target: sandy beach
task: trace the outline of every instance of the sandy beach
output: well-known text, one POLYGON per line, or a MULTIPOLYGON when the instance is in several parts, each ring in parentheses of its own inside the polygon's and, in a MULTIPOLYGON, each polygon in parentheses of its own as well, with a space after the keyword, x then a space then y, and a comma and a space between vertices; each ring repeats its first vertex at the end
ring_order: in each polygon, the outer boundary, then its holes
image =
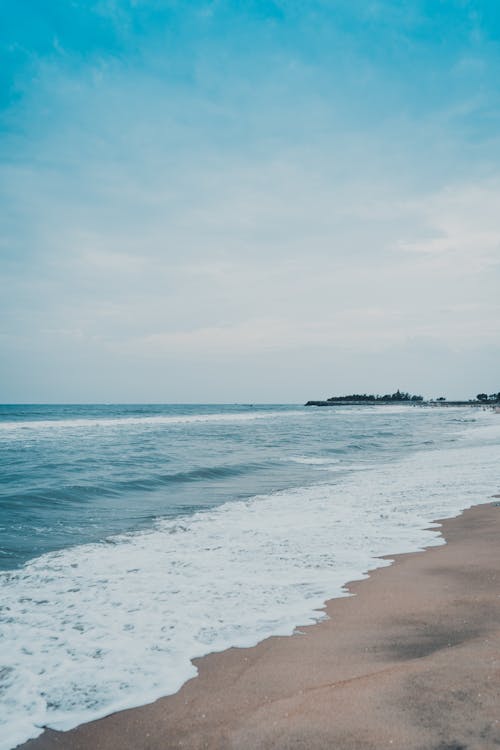
POLYGON ((353 597, 332 600, 325 606, 330 619, 298 630, 295 636, 271 638, 250 649, 232 649, 197 660, 199 674, 176 694, 146 706, 115 714, 64 733, 46 731, 42 736, 23 745, 23 750, 168 750, 175 748, 222 750, 322 750, 341 749, 470 750, 500 747, 500 507, 494 502, 470 508, 457 518, 443 521, 441 531, 448 544, 418 553, 397 556, 392 566, 374 571, 368 579, 348 585, 353 597))

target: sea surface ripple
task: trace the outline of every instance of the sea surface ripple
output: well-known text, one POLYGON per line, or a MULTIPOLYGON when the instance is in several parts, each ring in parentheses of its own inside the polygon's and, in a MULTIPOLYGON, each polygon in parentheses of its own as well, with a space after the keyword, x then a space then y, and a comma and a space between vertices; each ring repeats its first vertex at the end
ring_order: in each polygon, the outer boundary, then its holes
POLYGON ((378 556, 416 550, 442 542, 431 521, 456 514, 471 504, 486 501, 498 488, 500 417, 488 411, 455 408, 381 407, 307 409, 293 405, 97 406, 0 406, 0 750, 7 750, 41 732, 44 726, 62 729, 174 692, 196 671, 190 659, 231 646, 249 646, 270 635, 291 634, 295 627, 322 618, 321 607, 327 598, 344 595, 346 581, 363 577, 368 569, 389 564, 378 556))

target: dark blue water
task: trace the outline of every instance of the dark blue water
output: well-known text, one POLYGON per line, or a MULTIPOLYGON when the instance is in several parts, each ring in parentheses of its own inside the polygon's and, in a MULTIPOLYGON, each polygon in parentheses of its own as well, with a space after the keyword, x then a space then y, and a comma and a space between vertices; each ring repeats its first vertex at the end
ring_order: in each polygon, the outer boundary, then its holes
POLYGON ((104 538, 109 535, 148 527, 158 518, 173 517, 250 496, 334 479, 333 474, 366 463, 395 458, 409 451, 430 445, 429 428, 443 417, 416 408, 397 413, 388 409, 355 409, 347 407, 325 410, 289 405, 10 405, 0 407, 0 568, 13 568, 44 552, 104 538))

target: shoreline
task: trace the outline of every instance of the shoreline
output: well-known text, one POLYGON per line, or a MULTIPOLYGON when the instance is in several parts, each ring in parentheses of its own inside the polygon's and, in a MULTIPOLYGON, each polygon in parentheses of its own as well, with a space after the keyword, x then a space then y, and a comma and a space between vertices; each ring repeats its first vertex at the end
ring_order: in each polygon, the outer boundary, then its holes
POLYGON ((308 407, 312 406, 319 407, 352 406, 364 406, 368 407, 377 406, 401 406, 429 408, 441 407, 466 408, 480 408, 484 410, 491 410, 495 411, 500 410, 500 401, 445 401, 436 400, 432 401, 406 400, 386 400, 382 399, 374 400, 367 400, 345 399, 341 399, 313 400, 307 401, 303 406, 308 407))
POLYGON ((41 736, 20 746, 23 750, 111 750, 118 747, 133 750, 169 750, 175 748, 226 750, 300 750, 404 748, 410 750, 467 750, 500 746, 500 591, 500 508, 492 502, 473 506, 454 518, 437 520, 446 544, 411 553, 384 556, 395 564, 370 571, 367 578, 347 584, 346 588, 353 596, 332 599, 324 604, 328 619, 296 629, 295 635, 271 637, 250 648, 232 648, 194 660, 199 672, 176 693, 150 704, 116 713, 65 732, 46 730, 41 736))

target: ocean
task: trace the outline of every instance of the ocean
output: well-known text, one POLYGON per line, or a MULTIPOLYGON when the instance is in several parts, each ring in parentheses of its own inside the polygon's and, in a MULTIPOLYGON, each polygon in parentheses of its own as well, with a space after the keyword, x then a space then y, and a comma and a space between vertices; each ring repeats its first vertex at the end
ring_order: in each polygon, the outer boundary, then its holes
POLYGON ((60 730, 172 693, 197 672, 190 659, 231 646, 249 646, 271 635, 291 635, 295 627, 322 619, 325 599, 345 595, 346 582, 365 577, 367 570, 390 564, 378 556, 413 551, 442 543, 435 519, 452 516, 474 503, 486 502, 499 488, 500 415, 478 409, 389 406, 310 408, 294 405, 234 405, 0 405, 0 750, 8 750, 43 731, 46 725, 60 730))

